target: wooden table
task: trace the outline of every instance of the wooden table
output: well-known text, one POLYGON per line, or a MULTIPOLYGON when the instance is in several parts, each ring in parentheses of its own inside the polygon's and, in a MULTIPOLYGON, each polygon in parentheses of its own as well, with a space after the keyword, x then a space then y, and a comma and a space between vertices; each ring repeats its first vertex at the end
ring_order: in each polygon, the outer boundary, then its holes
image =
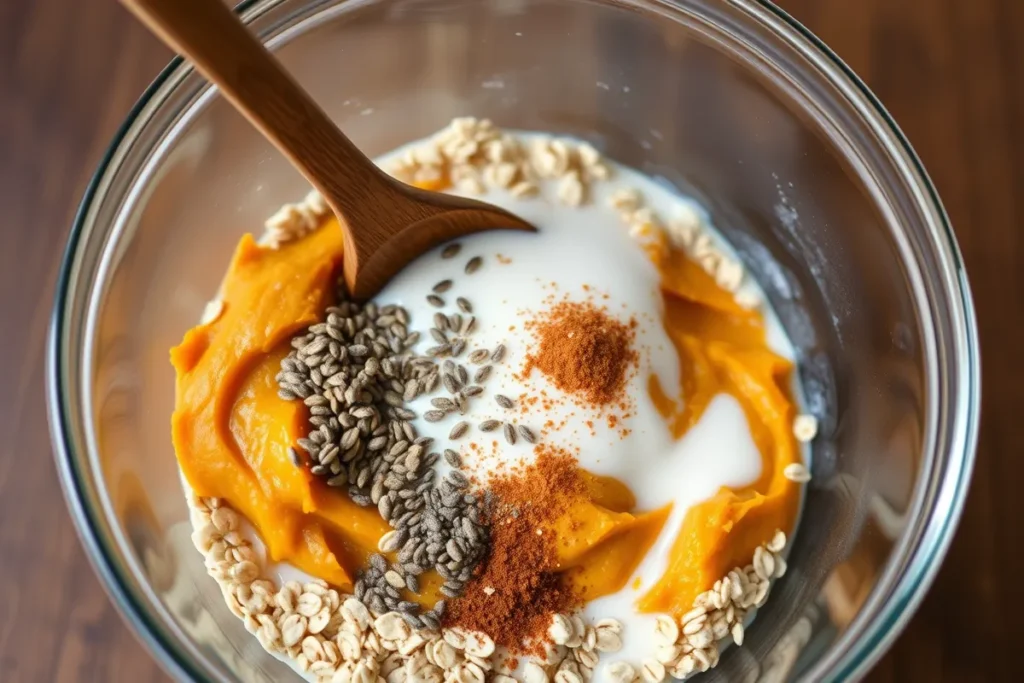
MULTIPOLYGON (((1024 306, 1015 298, 1024 292, 1024 5, 1024 0, 786 0, 783 5, 825 40, 869 83, 911 139, 938 187, 955 226, 968 265, 979 317, 985 368, 983 425, 974 485, 956 541, 932 591, 905 634, 870 676, 870 681, 985 682, 1019 679, 1019 627, 1010 627, 1024 607, 1024 553, 1012 550, 1021 537, 1016 521, 1024 472, 1018 439, 1024 436, 1024 385, 1017 365, 1024 347, 1024 306)), ((5 387, 0 403, 0 648, 0 680, 12 683, 162 681, 167 678, 130 634, 106 598, 78 544, 59 489, 50 452, 43 393, 43 343, 60 253, 77 202, 106 145, 131 105, 170 56, 112 0, 6 0, 0 3, 0 284, 0 386, 5 387)))

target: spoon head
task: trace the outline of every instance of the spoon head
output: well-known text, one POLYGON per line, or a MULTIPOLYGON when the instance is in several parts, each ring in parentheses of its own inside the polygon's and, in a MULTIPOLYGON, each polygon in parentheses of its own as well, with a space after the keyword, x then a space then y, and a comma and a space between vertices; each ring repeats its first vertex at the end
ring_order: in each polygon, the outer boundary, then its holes
POLYGON ((511 212, 480 201, 402 186, 387 216, 368 225, 353 225, 341 220, 345 232, 344 277, 350 293, 357 300, 369 299, 405 266, 422 254, 440 244, 462 236, 484 231, 504 229, 536 232, 534 226, 511 212))

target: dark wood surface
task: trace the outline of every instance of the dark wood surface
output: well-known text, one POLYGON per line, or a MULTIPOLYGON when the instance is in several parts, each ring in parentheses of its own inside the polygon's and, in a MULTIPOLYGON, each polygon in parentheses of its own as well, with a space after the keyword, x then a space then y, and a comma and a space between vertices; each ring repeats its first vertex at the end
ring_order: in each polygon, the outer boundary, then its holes
POLYGON ((408 263, 438 244, 500 225, 528 231, 536 229, 513 213, 470 199, 413 189, 384 173, 353 143, 238 20, 228 5, 208 0, 121 0, 122 4, 179 53, 187 57, 290 161, 322 196, 340 221, 344 237, 344 278, 354 298, 364 300, 373 296, 408 263))
MULTIPOLYGON (((984 412, 977 469, 966 513, 950 554, 924 604, 899 642, 870 675, 870 681, 1019 681, 1020 628, 1014 625, 1024 607, 1024 553, 1017 549, 1020 533, 1024 391, 1019 362, 1024 344, 1024 308, 1017 298, 1024 290, 1024 0, 785 0, 782 4, 832 46, 872 87, 913 142, 937 186, 954 223, 968 267, 979 317, 984 366, 984 412)), ((108 601, 81 550, 66 511, 52 464, 43 395, 43 355, 45 331, 60 252, 77 202, 106 145, 133 102, 170 56, 112 0, 1 0, 0 9, 0 372, 0 678, 11 683, 166 681, 166 677, 132 637, 108 601)))

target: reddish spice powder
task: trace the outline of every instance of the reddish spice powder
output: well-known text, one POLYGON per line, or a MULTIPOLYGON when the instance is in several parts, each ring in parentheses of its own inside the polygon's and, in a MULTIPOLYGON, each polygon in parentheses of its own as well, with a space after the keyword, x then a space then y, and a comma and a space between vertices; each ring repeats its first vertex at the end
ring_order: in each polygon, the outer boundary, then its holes
POLYGON ((535 367, 547 375, 558 388, 566 392, 581 395, 590 403, 600 406, 607 405, 620 398, 627 378, 628 370, 637 363, 638 355, 632 347, 635 336, 636 320, 624 323, 612 317, 605 311, 588 302, 560 302, 541 318, 531 321, 528 325, 534 332, 537 339, 537 351, 527 356, 523 375, 528 375, 535 367))
POLYGON ((572 500, 585 494, 586 487, 575 458, 567 452, 544 445, 535 448, 536 459, 527 466, 492 480, 489 486, 493 499, 490 510, 491 542, 489 554, 461 597, 450 602, 445 612, 444 625, 461 627, 486 633, 498 644, 506 647, 514 654, 542 654, 547 629, 554 613, 566 611, 579 604, 579 599, 556 571, 557 555, 554 536, 549 525, 566 511, 572 500))

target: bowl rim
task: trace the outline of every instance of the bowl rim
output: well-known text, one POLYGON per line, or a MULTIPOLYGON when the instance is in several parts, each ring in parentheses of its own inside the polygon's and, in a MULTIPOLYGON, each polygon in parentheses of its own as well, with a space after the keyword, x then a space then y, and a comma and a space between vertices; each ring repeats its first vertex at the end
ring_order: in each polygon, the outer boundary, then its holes
MULTIPOLYGON (((977 322, 963 260, 949 219, 935 187, 904 133, 871 90, 824 42, 784 10, 768 0, 725 0, 786 39, 787 44, 818 67, 829 81, 849 96, 859 113, 891 150, 902 154, 908 167, 899 171, 923 194, 920 200, 931 209, 940 259, 955 273, 957 298, 951 298, 962 327, 954 330, 967 362, 959 370, 967 396, 950 419, 956 423, 949 440, 951 458, 937 493, 945 503, 944 515, 933 515, 917 536, 917 548, 910 548, 910 527, 901 534, 898 547, 911 561, 906 567, 888 565, 855 619, 833 645, 832 652, 805 674, 812 680, 858 680, 875 664, 906 626, 934 580, 961 517, 975 461, 980 415, 980 364, 977 322), (911 573, 917 580, 904 582, 904 590, 894 595, 878 589, 891 586, 900 573, 911 573), (877 611, 872 624, 866 624, 872 604, 877 611)), ((59 480, 74 526, 102 585, 135 636, 140 639, 161 666, 179 680, 209 681, 208 672, 198 670, 191 658, 175 644, 164 640, 137 595, 128 590, 120 567, 111 560, 111 549, 99 531, 101 510, 88 504, 80 459, 74 456, 64 385, 65 370, 61 350, 65 324, 64 312, 79 246, 94 202, 124 143, 133 141, 132 129, 163 88, 192 69, 182 57, 174 56, 137 100, 111 140, 85 190, 75 214, 61 262, 47 340, 45 377, 49 423, 59 480)), ((248 22, 285 0, 241 0, 234 9, 248 22)), ((676 0, 652 0, 678 10, 676 0)), ((922 502, 915 496, 915 509, 922 502)))

